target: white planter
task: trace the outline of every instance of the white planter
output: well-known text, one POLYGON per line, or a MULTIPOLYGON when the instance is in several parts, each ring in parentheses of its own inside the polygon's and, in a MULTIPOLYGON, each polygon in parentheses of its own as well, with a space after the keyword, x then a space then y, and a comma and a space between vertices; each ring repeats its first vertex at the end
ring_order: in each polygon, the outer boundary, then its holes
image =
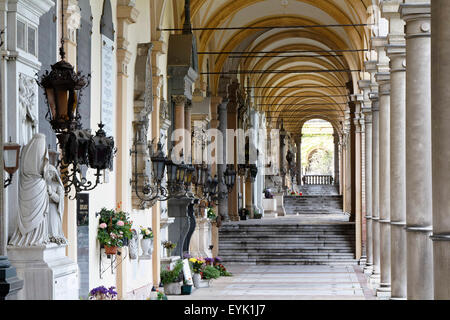
POLYGON ((201 275, 197 273, 194 273, 192 277, 194 285, 195 288, 199 288, 201 284, 201 275))
POLYGON ((171 283, 169 284, 165 284, 164 287, 164 293, 167 295, 181 295, 181 283, 171 283))
POLYGON ((151 256, 153 251, 153 239, 141 239, 141 247, 143 252, 143 256, 151 256))

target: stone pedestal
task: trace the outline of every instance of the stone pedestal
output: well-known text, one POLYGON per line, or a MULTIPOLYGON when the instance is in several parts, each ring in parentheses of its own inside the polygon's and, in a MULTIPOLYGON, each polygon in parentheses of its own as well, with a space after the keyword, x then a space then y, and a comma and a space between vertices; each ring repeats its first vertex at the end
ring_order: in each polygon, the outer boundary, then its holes
POLYGON ((276 201, 276 211, 278 216, 286 216, 286 214, 284 206, 284 195, 281 193, 276 193, 278 194, 274 194, 274 198, 276 201))
POLYGON ((55 244, 51 244, 41 247, 8 247, 8 256, 12 264, 17 270, 18 276, 24 280, 24 288, 18 294, 18 299, 23 300, 78 300, 79 288, 78 268, 77 264, 68 258, 65 254, 66 246, 59 246, 55 244))
POLYGON ((263 219, 272 218, 276 218, 278 217, 277 208, 277 200, 275 199, 263 199, 264 214, 263 219))

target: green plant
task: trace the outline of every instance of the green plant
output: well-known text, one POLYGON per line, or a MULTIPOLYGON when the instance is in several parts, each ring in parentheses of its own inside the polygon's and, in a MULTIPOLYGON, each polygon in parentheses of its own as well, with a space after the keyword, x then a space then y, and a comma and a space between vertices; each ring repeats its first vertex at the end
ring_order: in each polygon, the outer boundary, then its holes
POLYGON ((210 266, 206 266, 204 270, 203 271, 203 278, 208 280, 211 279, 216 279, 220 277, 220 271, 215 268, 216 267, 210 266))
POLYGON ((209 207, 207 210, 207 218, 213 221, 215 221, 217 219, 217 215, 212 207, 209 207))
POLYGON ((232 276, 232 272, 231 274, 230 272, 226 270, 225 266, 224 266, 221 264, 216 264, 214 267, 220 272, 220 276, 225 276, 227 277, 232 276))
POLYGON ((101 245, 112 247, 117 247, 121 248, 125 245, 124 240, 132 238, 132 230, 131 232, 132 221, 129 221, 128 214, 120 210, 120 203, 116 210, 109 210, 104 208, 96 215, 100 215, 97 237, 101 245))
POLYGON ((167 296, 163 293, 162 292, 158 292, 157 295, 157 300, 168 300, 167 296))
POLYGON ((182 278, 183 260, 178 260, 173 270, 165 270, 161 271, 160 278, 161 276, 161 282, 163 285, 173 283, 179 282, 183 279, 182 278))

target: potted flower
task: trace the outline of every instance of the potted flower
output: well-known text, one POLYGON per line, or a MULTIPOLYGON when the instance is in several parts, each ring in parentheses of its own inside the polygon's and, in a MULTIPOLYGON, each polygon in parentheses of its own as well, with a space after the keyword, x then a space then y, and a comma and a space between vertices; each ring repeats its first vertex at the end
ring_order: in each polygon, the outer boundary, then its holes
POLYGON ((203 259, 199 258, 200 259, 194 258, 189 259, 189 260, 193 273, 194 273, 192 278, 193 278, 194 287, 198 288, 200 287, 201 277, 202 279, 201 275, 202 271, 205 266, 205 262, 203 259))
POLYGON ((164 293, 167 295, 181 295, 181 283, 183 279, 183 272, 182 274, 183 266, 183 260, 178 260, 173 269, 174 270, 170 270, 170 265, 167 270, 162 270, 160 275, 161 281, 164 287, 164 293))
POLYGON ((117 300, 117 292, 115 291, 116 287, 111 287, 108 289, 103 286, 101 286, 91 290, 89 294, 89 299, 92 300, 117 300))
POLYGON ((146 256, 151 256, 153 251, 153 233, 151 228, 141 227, 140 228, 140 233, 142 237, 141 242, 141 246, 143 251, 143 255, 146 256))
POLYGON ((250 212, 249 210, 245 208, 241 208, 239 211, 239 215, 241 220, 247 220, 247 216, 251 213, 250 212))
POLYGON ((207 218, 212 222, 216 221, 218 216, 217 215, 212 207, 209 207, 207 210, 207 218))
POLYGON ((170 257, 171 255, 172 249, 173 251, 176 247, 176 243, 174 243, 170 241, 165 241, 162 243, 164 248, 165 248, 167 252, 167 256, 170 257))
POLYGON ((126 240, 132 238, 132 221, 129 221, 128 214, 120 210, 120 206, 115 210, 109 210, 104 208, 96 215, 100 217, 97 238, 102 246, 104 246, 106 254, 111 255, 117 254, 117 249, 125 246, 128 241, 126 240))

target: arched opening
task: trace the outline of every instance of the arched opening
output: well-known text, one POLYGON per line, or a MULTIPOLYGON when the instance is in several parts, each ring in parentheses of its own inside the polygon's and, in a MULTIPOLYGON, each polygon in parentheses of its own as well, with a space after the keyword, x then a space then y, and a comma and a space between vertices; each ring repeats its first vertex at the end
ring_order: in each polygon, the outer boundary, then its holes
POLYGON ((302 130, 301 154, 302 172, 302 183, 304 186, 315 185, 335 185, 335 178, 334 174, 335 170, 335 159, 338 155, 333 136, 334 132, 334 129, 331 123, 325 120, 319 119, 313 119, 304 123, 302 130))

